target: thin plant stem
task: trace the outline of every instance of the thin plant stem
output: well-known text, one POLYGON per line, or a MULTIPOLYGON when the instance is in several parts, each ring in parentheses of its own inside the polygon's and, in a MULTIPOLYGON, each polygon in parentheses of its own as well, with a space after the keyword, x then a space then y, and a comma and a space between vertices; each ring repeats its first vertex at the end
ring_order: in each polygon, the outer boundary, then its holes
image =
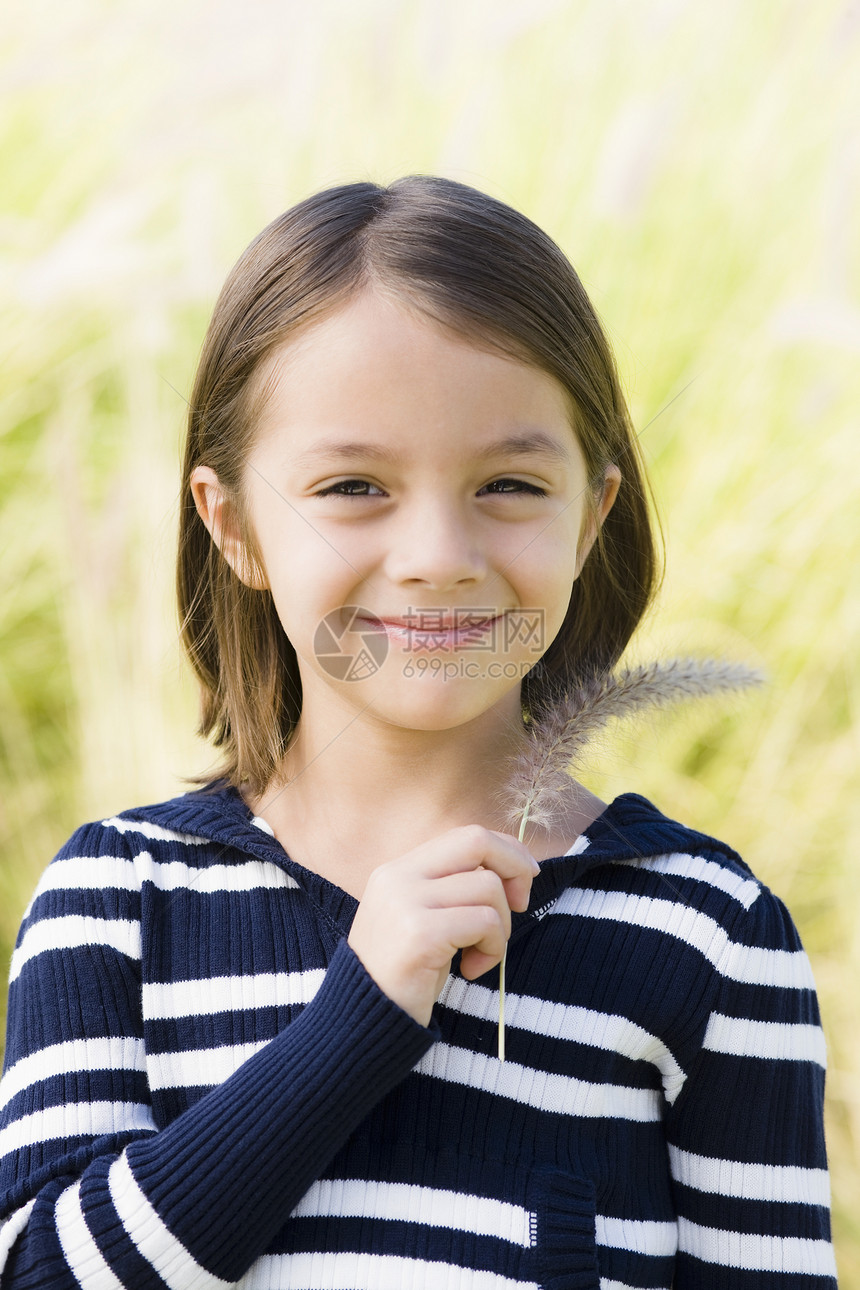
MULTIPOLYGON (((505 972, 507 949, 507 944, 500 964, 499 1020, 498 1027, 498 1060, 505 1061, 505 972)), ((529 804, 527 804, 521 819, 518 836, 518 842, 523 841, 525 831, 529 815, 529 804)))

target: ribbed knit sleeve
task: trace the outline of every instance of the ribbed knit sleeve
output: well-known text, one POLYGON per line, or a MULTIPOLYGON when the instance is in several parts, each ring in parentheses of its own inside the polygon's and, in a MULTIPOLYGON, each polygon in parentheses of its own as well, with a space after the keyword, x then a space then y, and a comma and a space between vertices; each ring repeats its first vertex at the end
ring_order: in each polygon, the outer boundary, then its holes
POLYGON ((698 1056, 691 1063, 682 1092, 666 1116, 666 1133, 678 1224, 678 1250, 674 1290, 785 1290, 786 1286, 833 1290, 836 1274, 829 1228, 829 1189, 823 1131, 825 1052, 811 970, 790 917, 777 898, 764 888, 748 910, 741 910, 718 961, 715 988, 698 1056))
POLYGON ((162 1128, 154 1116, 141 1004, 141 890, 121 833, 93 826, 79 831, 55 861, 26 915, 12 963, 6 1072, 0 1090, 0 1163, 3 1203, 0 1254, 4 1290, 150 1290, 212 1290, 235 1283, 272 1241, 299 1200, 366 1115, 412 1068, 433 1042, 434 1032, 418 1025, 381 992, 344 940, 340 940, 315 992, 297 1016, 230 1074, 162 1128))

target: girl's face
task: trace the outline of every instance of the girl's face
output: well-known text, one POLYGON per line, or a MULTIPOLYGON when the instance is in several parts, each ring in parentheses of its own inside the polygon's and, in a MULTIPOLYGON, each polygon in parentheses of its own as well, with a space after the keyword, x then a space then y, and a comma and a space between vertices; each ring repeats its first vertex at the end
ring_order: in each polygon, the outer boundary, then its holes
MULTIPOLYGON (((447 730, 490 713, 518 717, 520 681, 559 633, 575 579, 596 533, 586 469, 561 385, 536 367, 476 347, 389 298, 369 290, 289 344, 266 364, 269 394, 245 472, 246 509, 262 558, 259 573, 253 572, 241 544, 220 525, 221 490, 211 469, 199 466, 191 478, 198 509, 233 567, 244 580, 270 589, 285 632, 296 650, 303 686, 303 723, 314 719, 322 704, 341 713, 414 730, 447 730), (353 679, 346 679, 322 643, 333 638, 346 656, 371 647, 353 679)), ((617 492, 618 472, 611 468, 596 506, 601 520, 617 492)))

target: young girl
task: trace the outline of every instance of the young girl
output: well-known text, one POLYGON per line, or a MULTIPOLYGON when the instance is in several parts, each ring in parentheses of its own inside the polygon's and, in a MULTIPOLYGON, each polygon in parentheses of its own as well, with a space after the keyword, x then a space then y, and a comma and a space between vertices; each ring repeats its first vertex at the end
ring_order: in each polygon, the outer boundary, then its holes
POLYGON ((824 1051, 809 966, 786 910, 726 845, 674 823, 635 793, 606 804, 573 786, 560 825, 505 831, 507 766, 559 693, 614 666, 651 598, 655 569, 646 502, 627 412, 607 343, 577 276, 558 248, 523 216, 475 190, 443 179, 407 178, 385 189, 365 182, 321 192, 274 221, 239 259, 215 307, 192 397, 184 475, 178 583, 184 641, 203 688, 202 728, 224 752, 217 780, 177 799, 81 827, 45 872, 26 916, 11 967, 9 1036, 2 1092, 2 1287, 62 1290, 257 1290, 683 1288, 833 1287, 822 1114, 824 1051), (499 966, 507 946, 506 1060, 498 1056, 499 966))

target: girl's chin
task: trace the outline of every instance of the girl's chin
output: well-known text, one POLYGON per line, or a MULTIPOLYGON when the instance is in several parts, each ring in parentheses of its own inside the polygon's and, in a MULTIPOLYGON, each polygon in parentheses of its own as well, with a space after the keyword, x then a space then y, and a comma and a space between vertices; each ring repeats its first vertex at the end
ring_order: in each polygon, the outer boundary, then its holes
POLYGON ((471 694, 467 682, 453 685, 450 679, 412 680, 410 689, 403 691, 404 677, 396 694, 390 686, 371 694, 370 686, 357 688, 355 697, 367 705, 366 714, 389 725, 409 730, 429 732, 454 729, 478 719, 503 705, 518 714, 520 710, 518 685, 500 687, 498 682, 490 693, 485 682, 479 691, 473 687, 471 694))

